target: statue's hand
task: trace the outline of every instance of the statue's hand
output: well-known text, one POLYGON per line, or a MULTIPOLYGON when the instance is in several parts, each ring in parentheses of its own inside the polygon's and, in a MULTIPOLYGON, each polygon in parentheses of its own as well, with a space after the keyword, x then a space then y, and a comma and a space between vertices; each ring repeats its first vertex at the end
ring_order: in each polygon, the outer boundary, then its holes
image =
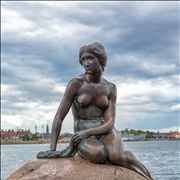
POLYGON ((75 133, 72 137, 73 143, 76 144, 80 143, 81 141, 89 137, 89 133, 88 135, 87 131, 79 131, 75 133))
POLYGON ((59 156, 60 156, 60 151, 53 151, 47 150, 49 151, 41 151, 38 153, 36 157, 39 158, 55 158, 59 156))

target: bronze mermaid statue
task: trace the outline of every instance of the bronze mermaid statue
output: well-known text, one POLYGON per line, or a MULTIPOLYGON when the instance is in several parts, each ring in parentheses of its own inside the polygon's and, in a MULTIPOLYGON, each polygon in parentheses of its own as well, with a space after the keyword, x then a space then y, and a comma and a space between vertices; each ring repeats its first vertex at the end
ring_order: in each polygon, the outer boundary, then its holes
POLYGON ((63 97, 53 121, 51 133, 51 142, 49 151, 42 151, 37 154, 37 158, 54 158, 73 157, 77 153, 82 158, 90 161, 94 163, 108 163, 125 167, 134 171, 140 174, 147 179, 153 179, 146 167, 129 151, 125 151, 123 147, 123 143, 119 135, 114 127, 116 108, 116 99, 117 93, 115 84, 104 79, 102 75, 107 62, 107 55, 103 46, 97 42, 87 44, 80 48, 79 55, 79 63, 85 68, 85 73, 77 77, 70 80, 67 86, 63 97), (66 149, 62 151, 56 151, 57 142, 61 129, 62 123, 70 108, 72 108, 74 123, 74 134, 71 139, 70 143, 66 149))

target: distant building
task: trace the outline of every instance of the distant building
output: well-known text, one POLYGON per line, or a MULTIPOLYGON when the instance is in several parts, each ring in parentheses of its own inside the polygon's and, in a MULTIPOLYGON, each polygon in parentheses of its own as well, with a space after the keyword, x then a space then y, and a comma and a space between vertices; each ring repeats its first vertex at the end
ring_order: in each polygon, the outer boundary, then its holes
POLYGON ((46 128, 46 134, 49 134, 49 127, 47 123, 46 128))
POLYGON ((21 129, 17 129, 13 130, 15 129, 12 129, 8 130, 1 130, 0 133, 2 142, 3 140, 6 141, 14 141, 23 140, 23 137, 28 137, 26 136, 31 137, 32 133, 30 130, 31 129, 25 130, 21 129))
POLYGON ((128 133, 130 134, 126 133, 121 134, 123 133, 120 134, 120 135, 122 139, 122 140, 127 141, 136 141, 145 140, 146 139, 146 135, 144 134, 136 135, 132 134, 128 133))
POLYGON ((176 131, 175 132, 161 133, 157 133, 153 135, 154 140, 155 139, 160 139, 158 140, 163 139, 180 139, 180 132, 176 131))
POLYGON ((37 133, 37 124, 35 124, 35 133, 37 133))
POLYGON ((66 143, 71 141, 70 140, 73 134, 69 133, 64 133, 60 135, 58 139, 58 142, 66 143))
POLYGON ((46 133, 43 132, 43 127, 44 127, 42 124, 42 133, 39 133, 37 134, 39 139, 50 139, 50 135, 51 135, 49 132, 49 127, 47 123, 46 128, 46 133))

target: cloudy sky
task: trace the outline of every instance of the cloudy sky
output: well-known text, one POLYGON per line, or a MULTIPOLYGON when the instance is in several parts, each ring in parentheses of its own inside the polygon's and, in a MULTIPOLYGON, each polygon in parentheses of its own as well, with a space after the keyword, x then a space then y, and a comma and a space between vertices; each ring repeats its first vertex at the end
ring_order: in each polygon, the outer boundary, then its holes
MULTIPOLYGON (((1 9, 1 33, 2 39, 1 68, 1 128, 5 129, 16 128, 30 129, 33 131, 36 123, 38 127, 38 132, 42 130, 42 124, 51 126, 55 114, 67 84, 70 79, 78 76, 84 72, 83 67, 79 64, 78 56, 79 48, 83 45, 92 42, 97 41, 103 44, 108 54, 108 63, 104 73, 106 79, 115 83, 118 89, 116 122, 115 127, 120 130, 126 128, 161 131, 172 130, 176 130, 180 127, 179 112, 180 108, 178 91, 179 81, 179 8, 178 2, 141 2, 143 1, 129 2, 118 1, 110 2, 77 2, 53 2, 47 1, 35 2, 31 1, 7 2, 3 1, 1 9)), ((62 131, 73 132, 73 122, 71 110, 64 121, 62 131)))

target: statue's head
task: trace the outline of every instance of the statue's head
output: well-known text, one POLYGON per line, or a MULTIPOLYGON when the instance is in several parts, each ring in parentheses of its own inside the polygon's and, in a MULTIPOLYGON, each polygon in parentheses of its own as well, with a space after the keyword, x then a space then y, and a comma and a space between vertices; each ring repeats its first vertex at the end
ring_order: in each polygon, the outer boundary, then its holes
POLYGON ((98 60, 100 64, 101 65, 103 70, 104 70, 105 65, 106 67, 107 59, 107 55, 105 49, 100 43, 96 42, 90 44, 88 44, 81 47, 79 51, 79 61, 82 66, 82 58, 81 60, 82 55, 86 54, 84 53, 89 53, 94 55, 98 60))

